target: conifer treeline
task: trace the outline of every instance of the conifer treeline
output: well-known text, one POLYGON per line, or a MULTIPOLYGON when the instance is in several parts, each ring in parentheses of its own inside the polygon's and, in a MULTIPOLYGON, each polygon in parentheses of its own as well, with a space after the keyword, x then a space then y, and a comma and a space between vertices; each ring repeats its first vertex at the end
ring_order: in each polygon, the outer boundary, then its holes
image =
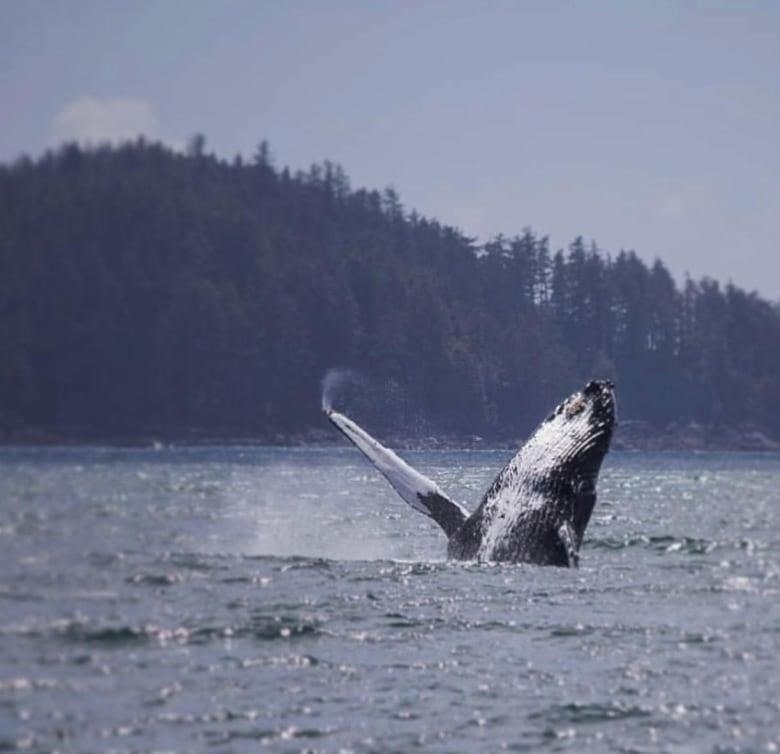
POLYGON ((453 228, 405 211, 395 191, 352 190, 343 169, 329 162, 295 174, 274 168, 264 142, 251 162, 225 162, 205 153, 203 139, 194 139, 186 155, 146 142, 85 150, 71 143, 34 161, 25 157, 0 169, 0 428, 11 433, 28 428, 84 436, 169 434, 288 434, 319 425, 319 383, 328 367, 348 366, 387 386, 387 401, 374 406, 373 428, 389 417, 393 397, 421 408, 434 429, 491 436, 521 435, 549 408, 591 376, 610 377, 618 383, 621 415, 664 425, 672 421, 734 424, 752 421, 780 437, 780 314, 771 304, 754 294, 707 279, 678 288, 660 260, 649 267, 631 251, 611 257, 578 238, 565 250, 554 251, 529 229, 514 238, 499 237, 481 247, 453 228))

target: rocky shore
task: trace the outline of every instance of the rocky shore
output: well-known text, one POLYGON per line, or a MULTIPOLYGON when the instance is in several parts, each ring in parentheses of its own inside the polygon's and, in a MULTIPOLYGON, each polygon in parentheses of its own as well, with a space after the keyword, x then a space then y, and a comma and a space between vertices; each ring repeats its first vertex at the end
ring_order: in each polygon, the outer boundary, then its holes
MULTIPOLYGON (((702 425, 695 422, 683 423, 674 423, 662 428, 657 427, 646 421, 628 420, 620 423, 616 428, 612 443, 613 450, 630 451, 707 451, 780 452, 780 442, 772 438, 759 427, 749 424, 736 426, 716 425, 702 425)), ((422 437, 391 436, 382 438, 382 442, 391 447, 410 449, 482 449, 517 448, 524 442, 524 438, 503 439, 499 438, 485 438, 475 435, 435 435, 422 437)), ((288 439, 293 441, 279 444, 308 445, 322 445, 343 444, 338 437, 334 439, 318 429, 311 433, 288 439)))
POLYGON ((664 428, 658 428, 648 422, 635 420, 621 422, 616 431, 613 441, 613 449, 626 450, 660 451, 664 450, 691 451, 780 451, 780 442, 770 437, 759 427, 749 424, 735 426, 719 425, 702 425, 695 422, 683 423, 673 423, 664 428))
MULTIPOLYGON (((212 445, 246 445, 292 447, 329 447, 347 445, 347 441, 337 432, 326 426, 296 433, 274 433, 246 435, 227 430, 217 435, 207 435, 196 430, 185 432, 152 431, 136 437, 99 436, 85 428, 73 428, 61 433, 44 432, 32 429, 0 430, 0 445, 64 445, 68 446, 91 445, 146 447, 161 445, 199 446, 212 445)), ((612 444, 613 450, 628 451, 709 451, 780 452, 780 442, 770 437, 759 427, 748 424, 736 426, 716 425, 702 425, 694 422, 674 423, 662 428, 657 427, 646 421, 624 420, 617 426, 612 444)), ((389 447, 404 449, 468 449, 481 450, 518 448, 525 438, 501 438, 472 435, 434 434, 423 436, 391 435, 381 435, 381 441, 389 447)))

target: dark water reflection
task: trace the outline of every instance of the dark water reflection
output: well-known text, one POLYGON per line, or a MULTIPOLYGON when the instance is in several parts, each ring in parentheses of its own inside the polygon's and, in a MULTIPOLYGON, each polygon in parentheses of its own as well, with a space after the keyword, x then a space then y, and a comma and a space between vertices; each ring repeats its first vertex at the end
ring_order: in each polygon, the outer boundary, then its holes
MULTIPOLYGON (((0 449, 0 750, 83 752, 213 751, 356 752, 548 751, 702 752, 775 751, 780 747, 780 457, 771 455, 609 455, 580 570, 446 563, 444 538, 432 524, 406 507, 352 450, 277 450, 233 448, 146 451, 0 449)), ((505 458, 505 453, 441 452, 409 454, 413 462, 459 498, 473 505, 505 458)))

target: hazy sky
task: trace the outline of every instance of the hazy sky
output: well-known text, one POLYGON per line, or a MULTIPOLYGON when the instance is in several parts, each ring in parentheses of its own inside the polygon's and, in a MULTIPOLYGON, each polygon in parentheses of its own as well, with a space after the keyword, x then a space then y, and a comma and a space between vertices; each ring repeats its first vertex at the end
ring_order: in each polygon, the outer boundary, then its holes
POLYGON ((483 239, 497 233, 514 234, 529 225, 560 248, 580 233, 611 252, 632 248, 649 261, 659 255, 678 276, 707 274, 780 299, 780 2, 635 0, 532 1, 278 0, 0 0, 0 160, 8 162, 23 152, 34 155, 65 138, 100 140, 144 133, 179 146, 200 130, 217 153, 250 155, 261 138, 269 139, 278 164, 300 169, 326 158, 342 163, 355 186, 396 187, 406 205, 483 239))

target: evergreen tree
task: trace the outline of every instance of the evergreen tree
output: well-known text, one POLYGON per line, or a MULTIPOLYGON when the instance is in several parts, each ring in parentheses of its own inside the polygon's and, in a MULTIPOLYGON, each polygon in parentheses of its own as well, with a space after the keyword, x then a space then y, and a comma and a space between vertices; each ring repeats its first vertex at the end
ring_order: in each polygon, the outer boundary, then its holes
MULTIPOLYGON (((433 430, 517 438, 535 424, 554 401, 592 377, 610 377, 619 383, 622 416, 664 424, 680 419, 735 424, 748 420, 780 436, 780 311, 756 295, 706 279, 677 285, 660 260, 648 267, 634 252, 620 252, 614 260, 580 237, 553 255, 546 240, 527 228, 513 238, 499 236, 480 247, 457 230, 405 210, 397 191, 352 190, 343 168, 329 161, 297 174, 275 168, 268 143, 261 141, 252 160, 223 161, 205 152, 205 137, 197 135, 184 155, 146 141, 88 149, 72 144, 0 167, 0 432, 15 436, 28 430, 93 439, 108 436, 140 438, 148 434, 286 436, 319 426, 318 397, 321 375, 333 365, 351 366, 378 384, 391 384, 394 405, 417 406, 433 430)), ((398 426, 378 396, 367 409, 374 427, 398 426)))

